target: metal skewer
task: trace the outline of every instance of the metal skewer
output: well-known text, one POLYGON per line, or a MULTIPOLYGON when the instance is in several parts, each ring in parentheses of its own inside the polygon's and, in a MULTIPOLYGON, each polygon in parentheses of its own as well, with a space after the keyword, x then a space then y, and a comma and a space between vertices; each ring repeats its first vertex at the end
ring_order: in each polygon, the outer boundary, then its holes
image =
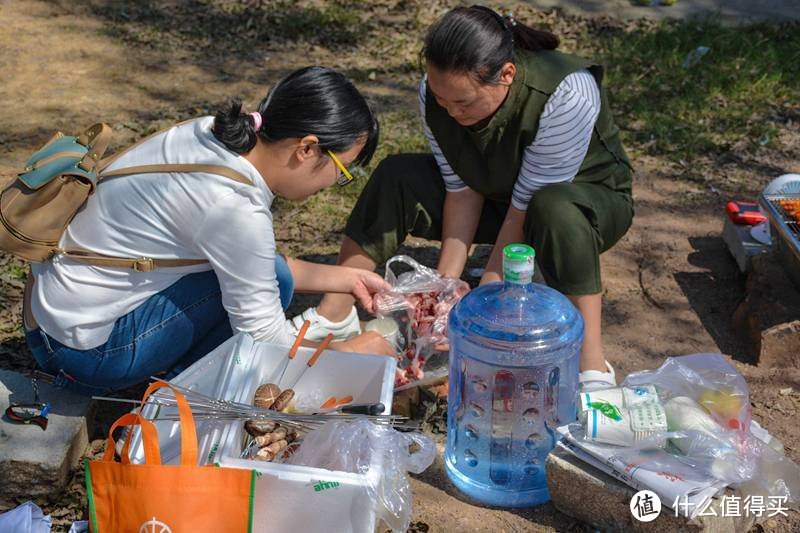
MULTIPOLYGON (((305 368, 301 372, 295 381, 289 388, 294 389, 303 377, 308 369, 315 365, 318 360, 322 354, 333 340, 333 336, 330 332, 322 342, 321 342, 312 356, 308 361, 305 368)), ((280 381, 276 384, 280 387, 280 381)))
POLYGON ((294 358, 304 338, 311 323, 309 320, 305 320, 301 328, 293 345, 289 351, 282 370, 277 380, 270 380, 280 386, 280 384, 290 363, 294 358))

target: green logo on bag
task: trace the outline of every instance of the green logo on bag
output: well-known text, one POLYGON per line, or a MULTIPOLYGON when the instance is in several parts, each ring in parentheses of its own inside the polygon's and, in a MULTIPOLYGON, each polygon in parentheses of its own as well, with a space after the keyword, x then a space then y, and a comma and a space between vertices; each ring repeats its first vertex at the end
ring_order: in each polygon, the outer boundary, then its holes
POLYGON ((599 411, 604 415, 609 418, 616 421, 622 421, 622 417, 620 412, 618 408, 614 405, 609 402, 605 401, 593 401, 588 404, 588 406, 599 411))
POLYGON ((207 457, 207 461, 208 463, 212 462, 213 459, 217 451, 218 451, 219 443, 215 443, 211 448, 207 457))
POLYGON ((340 486, 340 482, 327 481, 317 480, 313 480, 309 485, 313 486, 314 491, 317 492, 325 491, 325 490, 337 488, 340 486))

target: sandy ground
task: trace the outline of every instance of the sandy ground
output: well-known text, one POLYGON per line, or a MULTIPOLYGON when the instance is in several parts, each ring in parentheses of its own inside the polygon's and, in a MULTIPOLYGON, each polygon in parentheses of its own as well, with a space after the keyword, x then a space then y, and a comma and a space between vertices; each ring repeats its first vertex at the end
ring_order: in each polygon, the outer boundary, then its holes
MULTIPOLYGON (((721 352, 731 355, 750 384, 755 418, 785 443, 789 457, 800 460, 796 419, 800 390, 800 370, 764 370, 751 365, 746 344, 732 328, 730 317, 743 295, 744 281, 720 238, 723 198, 715 198, 705 186, 674 179, 683 169, 634 152, 636 217, 633 227, 621 242, 602 258, 605 288, 604 328, 608 358, 616 366, 619 380, 631 371, 658 367, 666 356, 702 352, 721 352), (781 395, 778 391, 791 387, 793 392, 781 395), (699 194, 711 200, 692 200, 699 194)), ((268 53, 262 65, 243 66, 228 62, 140 49, 126 48, 109 36, 103 19, 70 14, 52 2, 5 0, 0 5, 0 72, 4 73, 0 89, 3 112, 0 116, 0 173, 8 173, 21 165, 27 154, 57 129, 73 131, 98 119, 115 124, 116 139, 121 145, 148 132, 153 124, 162 125, 185 115, 207 113, 208 102, 220 103, 231 95, 251 95, 254 100, 281 71, 297 63, 299 55, 268 53)), ((423 531, 426 524, 430 531, 545 531, 583 529, 550 505, 520 511, 489 509, 471 504, 457 493, 437 468, 414 480, 414 521, 423 531)), ((776 153, 747 169, 754 191, 780 173, 800 170, 788 151, 776 153)), ((413 109, 414 86, 372 86, 365 82, 368 93, 393 95, 413 109)), ((18 285, 6 278, 2 295, 5 321, 18 317, 18 285)), ((791 518, 771 522, 768 529, 789 531, 800 527, 800 517, 793 512, 791 518)), ((14 340, 1 346, 7 361, 20 361, 27 357, 14 340)), ((312 60, 335 64, 332 57, 321 52, 312 60)), ((431 249, 421 242, 420 256, 431 258, 431 249)), ((787 134, 799 138, 796 124, 787 134)))

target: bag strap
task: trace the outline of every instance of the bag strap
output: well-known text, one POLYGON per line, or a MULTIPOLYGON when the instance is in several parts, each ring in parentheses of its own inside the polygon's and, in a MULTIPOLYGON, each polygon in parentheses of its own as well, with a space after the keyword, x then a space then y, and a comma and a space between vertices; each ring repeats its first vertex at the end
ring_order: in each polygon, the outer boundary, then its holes
MULTIPOLYGON (((113 462, 116 443, 113 437, 113 433, 118 427, 127 426, 141 426, 143 447, 144 447, 145 463, 153 465, 160 465, 161 461, 157 431, 154 424, 137 413, 126 413, 116 420, 110 429, 105 452, 102 461, 113 462)), ((123 464, 130 464, 129 451, 131 437, 134 431, 129 431, 120 459, 123 464)))
MULTIPOLYGON (((133 258, 123 258, 99 254, 84 250, 70 250, 56 249, 53 253, 62 255, 79 262, 95 266, 114 267, 132 269, 138 272, 150 272, 158 268, 167 268, 199 265, 209 263, 203 259, 155 259, 147 257, 133 258)), ((192 164, 155 164, 130 167, 116 170, 102 174, 102 178, 135 174, 180 172, 184 173, 201 172, 219 175, 243 184, 252 185, 251 181, 239 172, 227 167, 216 165, 192 164)))
POLYGON ((133 258, 124 258, 104 255, 82 250, 71 250, 55 249, 54 254, 64 256, 81 263, 94 266, 99 266, 131 269, 137 272, 151 272, 158 268, 168 268, 200 265, 209 263, 203 259, 155 259, 147 257, 133 258))
POLYGON ((143 396, 140 412, 148 398, 159 389, 165 388, 172 391, 177 401, 177 405, 180 421, 181 445, 181 464, 185 466, 198 466, 198 449, 196 429, 194 419, 189 404, 184 395, 177 391, 167 383, 162 381, 157 381, 149 385, 143 396))
POLYGON ((95 124, 78 136, 76 141, 88 149, 86 153, 81 159, 77 166, 86 172, 90 172, 94 171, 110 143, 112 135, 112 129, 107 125, 103 123, 95 124))
POLYGON ((154 137, 171 129, 185 124, 197 119, 191 118, 155 132, 141 139, 124 149, 100 161, 97 167, 98 173, 102 173, 102 171, 113 163, 119 158, 133 149, 154 137))
MULTIPOLYGON (((98 162, 98 158, 106 151, 111 138, 111 128, 104 124, 96 124, 87 130, 78 138, 78 142, 89 148, 85 157, 90 169, 97 169, 98 179, 137 174, 160 173, 191 173, 200 172, 218 175, 246 185, 253 185, 252 181, 236 170, 220 165, 198 164, 162 164, 140 165, 104 172, 106 168, 123 155, 151 138, 172 128, 189 122, 195 119, 190 119, 156 132, 144 138, 110 157, 98 162)), ((192 266, 209 263, 203 259, 155 259, 147 257, 133 258, 115 257, 84 250, 71 250, 55 249, 54 253, 88 265, 131 269, 138 272, 150 272, 158 268, 166 268, 192 266)), ((80 165, 84 164, 83 158, 80 165)))
POLYGON ((246 185, 253 185, 252 181, 239 172, 227 167, 219 165, 197 164, 152 164, 129 167, 101 173, 98 178, 104 179, 110 177, 138 174, 157 173, 193 173, 200 172, 218 175, 246 185))

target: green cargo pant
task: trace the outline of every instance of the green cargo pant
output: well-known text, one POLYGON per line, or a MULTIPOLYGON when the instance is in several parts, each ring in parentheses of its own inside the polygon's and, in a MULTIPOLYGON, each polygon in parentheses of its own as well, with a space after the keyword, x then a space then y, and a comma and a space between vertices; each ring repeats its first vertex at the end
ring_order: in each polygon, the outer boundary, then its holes
MULTIPOLYGON (((630 195, 615 191, 601 184, 571 182, 551 185, 536 192, 528 207, 523 229, 526 241, 536 250, 537 262, 549 286, 569 295, 597 294, 602 291, 599 255, 610 248, 626 233, 632 221, 633 209, 630 195)), ((387 157, 378 166, 365 187, 350 216, 344 233, 358 244, 380 265, 391 257, 409 234, 431 240, 441 240, 445 185, 433 156, 429 154, 401 154, 387 157)), ((494 244, 509 205, 487 200, 484 205, 474 243, 494 244)))

